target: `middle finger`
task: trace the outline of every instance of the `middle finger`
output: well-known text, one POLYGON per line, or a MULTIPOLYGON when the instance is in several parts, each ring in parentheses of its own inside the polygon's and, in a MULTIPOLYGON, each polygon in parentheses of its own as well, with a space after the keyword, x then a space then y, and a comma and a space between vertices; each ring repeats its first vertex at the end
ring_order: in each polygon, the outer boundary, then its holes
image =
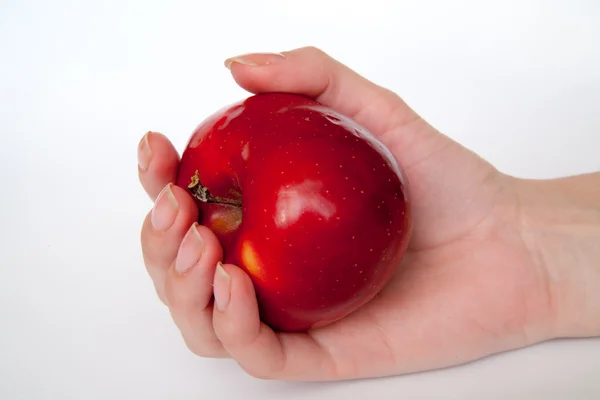
POLYGON ((141 241, 143 258, 148 272, 155 286, 159 298, 166 303, 164 292, 164 286, 166 274, 169 268, 174 261, 178 251, 180 244, 188 229, 198 219, 198 210, 191 196, 182 189, 172 184, 167 184, 159 194, 154 207, 148 214, 143 223, 141 234, 141 241))

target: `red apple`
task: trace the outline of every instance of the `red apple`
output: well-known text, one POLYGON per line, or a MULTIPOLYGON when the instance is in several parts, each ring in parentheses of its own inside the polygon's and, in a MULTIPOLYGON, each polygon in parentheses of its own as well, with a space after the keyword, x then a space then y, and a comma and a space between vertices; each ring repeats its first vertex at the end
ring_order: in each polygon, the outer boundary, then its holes
POLYGON ((195 197, 199 212, 199 223, 208 227, 216 234, 224 250, 224 262, 236 264, 247 272, 255 287, 262 321, 278 331, 299 331, 328 324, 346 316, 370 300, 382 289, 398 266, 407 248, 411 221, 405 181, 395 158, 372 134, 349 118, 304 96, 279 93, 255 95, 215 113, 197 127, 182 155, 177 184, 195 197))

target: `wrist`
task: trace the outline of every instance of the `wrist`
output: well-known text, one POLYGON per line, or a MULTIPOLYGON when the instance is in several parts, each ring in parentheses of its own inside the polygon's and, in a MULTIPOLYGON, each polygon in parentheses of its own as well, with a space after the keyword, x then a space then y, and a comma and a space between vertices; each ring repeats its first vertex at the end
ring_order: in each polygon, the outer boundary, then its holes
POLYGON ((595 173, 557 179, 543 180, 518 179, 518 186, 523 240, 531 253, 533 262, 543 272, 549 301, 549 311, 548 332, 551 337, 583 337, 600 335, 600 173, 595 173))

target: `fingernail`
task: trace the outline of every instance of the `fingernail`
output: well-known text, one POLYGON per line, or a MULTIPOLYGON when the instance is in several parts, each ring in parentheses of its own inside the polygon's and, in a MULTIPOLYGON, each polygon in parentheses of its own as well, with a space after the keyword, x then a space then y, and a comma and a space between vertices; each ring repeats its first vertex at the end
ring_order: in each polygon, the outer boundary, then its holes
POLYGON ((178 203, 171 189, 172 184, 168 184, 161 192, 158 197, 151 213, 151 223, 154 229, 158 231, 166 231, 174 222, 178 212, 178 203))
POLYGON ((224 65, 230 70, 233 63, 237 63, 248 66, 263 66, 273 64, 282 60, 285 59, 285 55, 281 53, 249 53, 226 59, 224 65))
POLYGON ((202 256, 204 249, 204 242, 197 229, 197 225, 195 222, 183 238, 175 263, 175 271, 179 274, 184 274, 199 262, 202 256))
POLYGON ((231 278, 224 269, 220 261, 217 265, 214 278, 213 287, 214 297, 216 306, 219 311, 224 312, 227 307, 230 300, 231 282, 231 278))
POLYGON ((142 171, 147 171, 152 157, 151 149, 149 143, 149 138, 150 132, 147 132, 143 137, 140 142, 138 146, 137 156, 138 158, 138 165, 142 171))

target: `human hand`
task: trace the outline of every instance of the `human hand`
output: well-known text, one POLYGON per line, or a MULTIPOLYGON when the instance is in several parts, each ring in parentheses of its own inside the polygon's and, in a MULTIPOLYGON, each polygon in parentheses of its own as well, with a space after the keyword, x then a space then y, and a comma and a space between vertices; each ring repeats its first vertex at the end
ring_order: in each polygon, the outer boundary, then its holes
POLYGON ((142 229, 142 244, 144 260, 159 296, 168 307, 190 350, 203 357, 232 357, 247 373, 261 378, 295 380, 335 380, 393 375, 459 364, 498 352, 525 346, 551 337, 552 299, 548 289, 547 272, 534 258, 521 233, 521 214, 515 180, 501 173, 476 155, 431 127, 395 94, 370 82, 317 49, 303 48, 282 54, 254 54, 226 62, 235 80, 242 87, 253 93, 278 91, 304 94, 352 118, 372 132, 393 152, 407 176, 413 209, 413 234, 408 252, 390 282, 378 296, 362 308, 337 323, 303 333, 277 333, 261 322, 251 280, 238 266, 217 264, 222 258, 222 250, 213 232, 196 224, 198 210, 189 194, 175 185, 179 156, 165 135, 149 133, 141 140, 139 151, 141 184, 156 204, 145 220, 142 229))

